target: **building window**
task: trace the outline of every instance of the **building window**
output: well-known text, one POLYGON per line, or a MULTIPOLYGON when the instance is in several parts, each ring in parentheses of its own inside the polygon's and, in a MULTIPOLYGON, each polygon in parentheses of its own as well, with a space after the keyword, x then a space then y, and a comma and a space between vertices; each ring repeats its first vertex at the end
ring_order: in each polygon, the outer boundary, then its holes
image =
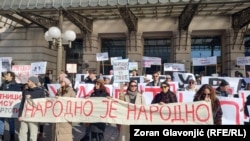
POLYGON ((220 72, 221 74, 221 61, 219 60, 221 57, 221 38, 218 36, 214 36, 216 37, 193 37, 191 43, 191 58, 206 58, 208 57, 217 56, 217 65, 201 66, 194 66, 192 72, 195 74, 201 74, 201 73, 206 75, 211 76, 211 74, 220 72))
POLYGON ((245 56, 250 56, 250 35, 248 35, 244 37, 244 41, 245 51, 245 56))
MULTIPOLYGON (((120 38, 118 39, 102 39, 101 46, 102 46, 101 50, 102 54, 104 52, 108 52, 109 58, 112 57, 122 57, 124 60, 126 57, 126 39, 124 38, 120 38)), ((103 64, 101 62, 100 65, 101 65, 100 68, 101 68, 100 71, 102 74, 106 74, 107 75, 112 68, 113 70, 113 68, 111 64, 110 59, 106 61, 103 61, 103 64), (103 66, 104 68, 104 73, 103 70, 103 66), (104 66, 103 65, 104 64, 104 66)))
POLYGON ((73 64, 77 64, 77 73, 82 73, 83 57, 83 40, 79 39, 76 39, 76 40, 72 42, 72 47, 70 48, 67 46, 65 46, 66 54, 66 62, 65 66, 68 63, 73 64))
POLYGON ((144 74, 151 74, 155 72, 155 71, 159 71, 163 72, 163 65, 164 63, 168 63, 170 62, 171 44, 171 40, 169 39, 144 39, 144 55, 142 56, 153 57, 157 57, 161 58, 161 66, 155 65, 151 65, 151 67, 149 68, 144 68, 144 74))

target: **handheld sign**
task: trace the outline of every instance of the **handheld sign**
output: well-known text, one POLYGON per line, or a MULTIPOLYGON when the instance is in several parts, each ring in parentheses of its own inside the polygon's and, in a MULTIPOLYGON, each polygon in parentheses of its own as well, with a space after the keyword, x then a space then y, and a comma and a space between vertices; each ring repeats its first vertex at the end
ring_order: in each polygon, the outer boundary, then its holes
POLYGON ((114 60, 113 64, 114 76, 113 75, 114 79, 114 82, 118 83, 121 82, 129 82, 129 70, 128 59, 123 59, 119 60, 114 60))

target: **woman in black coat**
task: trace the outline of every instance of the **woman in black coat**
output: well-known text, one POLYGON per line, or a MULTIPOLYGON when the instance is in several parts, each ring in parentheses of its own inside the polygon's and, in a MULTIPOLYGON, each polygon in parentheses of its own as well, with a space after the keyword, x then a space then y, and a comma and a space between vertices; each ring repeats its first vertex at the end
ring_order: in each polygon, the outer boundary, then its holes
MULTIPOLYGON (((96 123, 91 123, 89 124, 90 128, 91 140, 99 141, 103 141, 104 139, 104 134, 106 126, 106 123, 103 123, 100 122, 96 123)), ((110 95, 107 91, 105 86, 104 85, 104 80, 102 79, 98 79, 95 84, 94 88, 94 92, 89 96, 92 97, 108 97, 109 99, 110 95)))

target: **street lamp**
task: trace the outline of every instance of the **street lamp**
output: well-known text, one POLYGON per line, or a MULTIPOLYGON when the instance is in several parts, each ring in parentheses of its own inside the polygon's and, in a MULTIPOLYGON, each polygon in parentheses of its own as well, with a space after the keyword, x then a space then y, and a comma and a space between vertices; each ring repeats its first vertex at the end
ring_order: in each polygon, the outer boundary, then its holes
POLYGON ((63 52, 62 45, 63 43, 68 42, 66 43, 70 46, 68 47, 71 48, 71 42, 75 40, 76 38, 76 34, 75 32, 71 30, 67 30, 66 32, 62 34, 60 29, 57 27, 50 27, 48 31, 45 32, 44 37, 46 41, 52 41, 52 45, 55 46, 57 46, 58 50, 57 59, 57 77, 59 76, 62 69, 62 50, 63 52))

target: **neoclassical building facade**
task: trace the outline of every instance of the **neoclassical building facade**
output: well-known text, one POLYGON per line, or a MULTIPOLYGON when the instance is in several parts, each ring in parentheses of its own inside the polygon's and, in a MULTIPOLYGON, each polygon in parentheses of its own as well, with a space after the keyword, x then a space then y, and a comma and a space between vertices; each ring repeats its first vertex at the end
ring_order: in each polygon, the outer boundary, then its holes
MULTIPOLYGON (((200 1, 199 0, 191 1, 179 0, 171 2, 157 1, 153 5, 150 0, 143 4, 136 0, 137 4, 131 4, 127 0, 123 5, 116 3, 114 7, 107 1, 107 6, 102 6, 101 3, 94 6, 85 6, 75 4, 75 7, 71 6, 62 8, 54 3, 44 2, 46 4, 53 4, 47 9, 48 5, 38 8, 37 7, 23 8, 22 2, 17 0, 13 0, 12 7, 15 3, 20 4, 14 11, 7 7, 8 2, 5 2, 0 9, 1 16, 0 51, 0 57, 12 57, 14 64, 26 65, 32 62, 43 61, 47 61, 47 70, 53 73, 53 77, 57 75, 57 47, 53 46, 44 39, 44 33, 52 26, 57 26, 61 28, 62 32, 68 29, 74 30, 77 34, 77 38, 73 43, 72 49, 64 46, 62 61, 62 70, 66 70, 66 63, 76 63, 78 67, 77 73, 83 73, 88 69, 95 69, 101 73, 107 74, 112 67, 109 61, 100 62, 96 61, 96 53, 104 52, 108 52, 110 57, 114 57, 121 56, 133 62, 138 62, 138 74, 150 73, 156 70, 160 70, 163 74, 163 65, 145 69, 142 65, 142 56, 162 57, 162 64, 167 63, 184 63, 186 72, 199 73, 204 70, 207 76, 216 73, 226 73, 232 77, 236 71, 245 72, 245 66, 236 66, 236 61, 237 57, 245 56, 250 42, 248 30, 248 25, 250 21, 250 2, 244 0, 223 2, 210 0, 200 1), (212 56, 217 56, 217 65, 205 67, 196 68, 192 66, 192 58, 197 57, 209 57, 212 56)), ((103 2, 101 0, 96 1, 103 2)))

